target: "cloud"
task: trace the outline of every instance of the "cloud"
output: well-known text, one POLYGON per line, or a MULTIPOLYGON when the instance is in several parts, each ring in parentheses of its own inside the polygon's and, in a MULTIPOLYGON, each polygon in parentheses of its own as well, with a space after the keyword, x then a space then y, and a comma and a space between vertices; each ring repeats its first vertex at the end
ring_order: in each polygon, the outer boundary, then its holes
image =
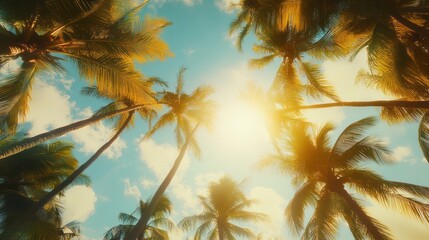
MULTIPOLYGON (((170 144, 160 144, 156 143, 153 139, 147 139, 149 140, 142 141, 139 146, 139 150, 140 158, 155 175, 160 183, 164 179, 168 172, 171 168, 179 153, 179 150, 174 146, 170 144)), ((189 166, 190 160, 186 153, 181 164, 172 182, 180 182, 183 178, 183 173, 187 170, 189 166)))
POLYGON ((233 4, 237 4, 241 1, 239 0, 215 0, 215 5, 221 10, 226 13, 233 13, 236 8, 237 10, 237 7, 234 7, 233 4))
MULTIPOLYGON (((70 100, 70 96, 66 93, 69 86, 66 84, 70 84, 74 81, 61 78, 61 75, 52 73, 46 75, 43 80, 38 79, 34 84, 32 94, 32 99, 29 105, 29 111, 25 120, 31 123, 30 135, 34 135, 45 132, 51 129, 57 128, 71 123, 77 121, 77 117, 72 115, 73 112, 79 112, 79 118, 91 116, 93 113, 89 107, 82 110, 77 108, 75 103, 70 100), (60 90, 53 82, 54 77, 65 89, 60 90)), ((96 151, 106 142, 112 137, 113 133, 112 129, 103 123, 99 122, 90 126, 85 127, 71 133, 73 140, 80 146, 78 150, 84 153, 90 154, 96 151)), ((126 142, 119 138, 103 153, 109 158, 117 158, 121 156, 122 152, 126 147, 126 142)))
POLYGON ((257 204, 252 205, 250 210, 252 211, 266 214, 270 220, 257 225, 260 227, 259 232, 264 236, 268 236, 272 238, 282 235, 283 227, 285 224, 284 215, 283 215, 286 205, 286 200, 273 190, 273 189, 257 186, 251 189, 249 196, 250 199, 254 199, 258 201, 257 204))
POLYGON ((59 127, 71 123, 72 121, 71 111, 75 107, 75 103, 71 101, 69 96, 54 86, 47 83, 47 82, 37 79, 34 84, 28 113, 26 119, 26 121, 30 122, 32 126, 30 132, 31 135, 35 135, 49 130, 50 129, 59 127))
POLYGON ((188 57, 189 57, 195 53, 195 50, 193 49, 187 48, 189 49, 184 50, 184 54, 188 57))
POLYGON ((395 148, 394 147, 392 154, 396 161, 401 162, 405 162, 412 161, 407 158, 410 156, 411 156, 411 148, 407 146, 399 146, 395 148))
POLYGON ((124 192, 123 192, 125 196, 130 196, 135 197, 138 201, 141 197, 141 194, 138 187, 136 185, 132 185, 130 180, 131 179, 127 178, 123 180, 125 187, 124 192))
POLYGON ((72 187, 65 192, 63 197, 60 198, 62 205, 64 208, 62 219, 64 224, 74 221, 84 222, 94 213, 95 209, 95 204, 97 201, 97 197, 94 191, 91 187, 83 186, 80 185, 72 187))
POLYGON ((148 189, 154 186, 155 184, 155 182, 149 179, 143 178, 142 178, 140 182, 144 189, 148 189))
MULTIPOLYGON (((103 123, 99 122, 86 127, 72 133, 73 140, 80 144, 79 151, 89 154, 91 154, 95 152, 112 137, 114 133, 111 128, 107 126, 103 123)), ((122 154, 122 152, 127 146, 126 142, 122 139, 118 138, 110 147, 103 152, 108 158, 115 159, 119 158, 122 154)))

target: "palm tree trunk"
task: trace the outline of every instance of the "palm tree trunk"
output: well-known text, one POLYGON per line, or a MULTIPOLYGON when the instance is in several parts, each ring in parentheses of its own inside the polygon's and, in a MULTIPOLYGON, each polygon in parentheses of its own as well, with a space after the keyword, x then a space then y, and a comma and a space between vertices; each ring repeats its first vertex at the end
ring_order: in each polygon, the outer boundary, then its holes
POLYGON ((313 109, 325 108, 336 107, 395 107, 412 108, 429 109, 429 101, 417 101, 395 100, 378 100, 376 101, 360 101, 340 102, 328 103, 316 104, 300 106, 296 107, 286 108, 286 110, 292 110, 313 109))
POLYGON ((341 196, 346 202, 348 206, 357 216, 358 218, 361 222, 366 228, 367 232, 371 235, 374 240, 384 240, 386 239, 384 234, 382 234, 379 230, 374 224, 372 220, 362 208, 350 195, 342 186, 331 189, 334 193, 335 192, 341 196))
MULTIPOLYGON (((120 128, 111 139, 102 146, 83 164, 62 182, 58 185, 52 190, 41 198, 35 204, 35 205, 17 219, 14 223, 18 223, 25 220, 27 217, 31 216, 44 206, 46 204, 53 199, 56 195, 62 191, 68 186, 92 164, 104 151, 110 147, 128 125, 132 118, 135 111, 128 112, 128 117, 120 128)), ((18 224, 12 224, 12 226, 16 226, 17 229, 12 232, 18 232, 20 227, 18 224)))
POLYGON ((136 110, 147 106, 153 104, 159 104, 156 102, 153 103, 143 104, 132 106, 96 116, 91 117, 62 127, 57 128, 52 130, 23 140, 10 145, 10 147, 5 150, 0 150, 0 159, 2 159, 20 152, 52 139, 59 137, 68 133, 79 129, 104 119, 128 112, 136 110))
POLYGON ((171 182, 181 163, 188 148, 192 138, 194 134, 199 126, 199 122, 188 135, 184 144, 181 149, 179 154, 176 159, 172 167, 157 190, 152 199, 149 205, 142 215, 137 223, 130 231, 125 237, 124 240, 133 240, 137 239, 138 235, 145 232, 148 222, 161 198, 171 182))
POLYGON ((427 39, 429 39, 429 29, 427 29, 405 18, 398 12, 394 10, 390 12, 391 17, 410 30, 427 39))
POLYGON ((218 222, 218 226, 217 228, 218 232, 219 240, 224 240, 225 238, 224 230, 222 228, 218 222))

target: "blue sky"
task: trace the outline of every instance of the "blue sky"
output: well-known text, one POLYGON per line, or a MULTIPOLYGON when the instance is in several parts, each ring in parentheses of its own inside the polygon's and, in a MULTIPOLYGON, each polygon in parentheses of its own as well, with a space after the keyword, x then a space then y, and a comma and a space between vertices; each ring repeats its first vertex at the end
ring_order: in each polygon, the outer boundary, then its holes
MULTIPOLYGON (((235 14, 226 10, 230 0, 161 0, 152 2, 142 13, 165 18, 174 23, 163 31, 162 37, 169 45, 175 56, 160 62, 153 62, 138 66, 146 76, 158 76, 175 88, 176 75, 183 65, 188 68, 185 74, 185 91, 191 91, 201 85, 211 85, 217 90, 213 97, 219 107, 213 132, 202 130, 197 134, 203 153, 200 160, 188 154, 167 193, 174 202, 173 219, 177 222, 186 215, 197 213, 199 208, 196 196, 203 193, 209 182, 227 174, 237 181, 246 180, 242 187, 249 198, 257 198, 260 203, 253 209, 265 213, 272 217, 272 222, 256 227, 257 231, 263 233, 270 239, 276 235, 281 239, 297 239, 287 230, 282 213, 293 192, 287 178, 271 169, 260 171, 255 169, 255 163, 272 150, 262 117, 239 98, 240 92, 244 91, 249 81, 266 88, 270 85, 279 63, 275 62, 264 69, 249 69, 246 62, 255 56, 250 49, 256 38, 252 36, 246 37, 243 52, 239 52, 234 46, 234 37, 228 36, 228 27, 235 14)), ((116 216, 121 212, 131 213, 137 205, 138 199, 145 199, 153 194, 177 155, 172 128, 166 128, 149 140, 141 142, 141 137, 147 130, 147 124, 138 120, 134 127, 127 130, 120 138, 86 173, 93 181, 92 187, 75 187, 66 192, 64 200, 64 220, 78 220, 82 222, 82 240, 101 239, 109 228, 119 223, 116 216)), ((50 73, 40 76, 33 88, 33 96, 25 126, 33 135, 89 116, 106 102, 79 95, 80 90, 86 83, 71 68, 67 73, 50 73)), ((417 127, 416 123, 391 126, 381 122, 369 132, 389 144, 398 159, 397 165, 388 167, 372 166, 387 178, 423 185, 429 183, 429 168, 419 149, 417 139, 417 127)), ((343 100, 357 100, 388 99, 389 97, 360 85, 354 85, 354 77, 358 70, 366 67, 365 54, 361 53, 352 63, 343 60, 322 63, 326 77, 336 88, 343 100)), ((410 219, 396 215, 368 201, 369 212, 390 226, 397 239, 426 239, 429 234, 429 228, 410 219)), ((102 123, 74 132, 63 139, 76 142, 75 153, 80 162, 86 161, 112 134, 107 123, 102 123)), ((348 109, 336 108, 317 111, 306 111, 306 116, 317 124, 332 120, 341 131, 345 126, 364 117, 378 114, 378 109, 348 109)), ((352 239, 344 224, 338 239, 352 239)), ((187 233, 176 232, 172 239, 186 239, 187 233)), ((0 71, 4 74, 18 64, 11 63, 0 71)), ((337 130, 331 137, 335 138, 339 134, 337 130)))

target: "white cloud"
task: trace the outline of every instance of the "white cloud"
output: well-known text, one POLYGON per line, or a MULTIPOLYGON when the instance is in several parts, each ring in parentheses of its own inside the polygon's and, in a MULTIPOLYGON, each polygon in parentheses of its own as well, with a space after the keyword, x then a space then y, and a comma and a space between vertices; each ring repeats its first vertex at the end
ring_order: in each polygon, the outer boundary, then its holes
POLYGON ((181 2, 188 6, 195 6, 193 5, 198 4, 202 2, 202 0, 180 0, 180 2, 181 2))
POLYGON ((394 147, 392 154, 395 158, 395 160, 399 162, 404 161, 412 161, 407 157, 411 156, 411 148, 407 146, 399 146, 395 148, 394 147))
MULTIPOLYGON (((89 154, 91 154, 96 151, 112 137, 114 133, 111 128, 107 126, 103 123, 99 122, 78 130, 72 133, 73 140, 80 144, 79 151, 89 154)), ((122 152, 127 146, 126 142, 122 139, 118 138, 110 147, 103 152, 108 158, 115 159, 119 158, 122 154, 122 152)))
POLYGON ((273 189, 257 186, 251 189, 249 196, 250 199, 254 199, 259 202, 251 207, 251 211, 263 213, 267 215, 270 221, 266 221, 257 225, 263 229, 258 230, 265 236, 273 238, 282 235, 283 227, 285 225, 284 214, 284 210, 286 206, 286 200, 273 190, 273 189))
POLYGON ((41 133, 53 128, 56 128, 71 123, 72 119, 71 112, 75 105, 75 103, 71 101, 69 96, 62 92, 58 88, 39 79, 36 79, 33 88, 31 99, 29 106, 29 111, 25 120, 33 124, 29 134, 33 135, 41 133))
POLYGON ((221 10, 227 13, 231 13, 238 7, 234 7, 233 4, 237 4, 241 1, 239 0, 215 0, 215 5, 221 10))
POLYGON ((97 197, 94 191, 91 187, 83 186, 80 185, 72 187, 66 191, 64 195, 61 199, 62 206, 64 207, 64 210, 62 218, 64 224, 73 221, 85 222, 95 211, 95 204, 97 201, 97 197))
POLYGON ((188 57, 189 57, 195 53, 195 50, 193 49, 187 48, 189 49, 184 50, 184 54, 188 57))
MULTIPOLYGON (((158 181, 159 182, 163 181, 168 172, 171 168, 179 153, 179 150, 175 146, 168 144, 158 144, 152 139, 151 139, 140 142, 139 148, 140 158, 155 175, 158 181)), ((185 209, 192 209, 197 203, 193 191, 191 187, 183 183, 184 175, 188 168, 189 168, 190 160, 187 154, 186 154, 168 189, 174 196, 176 198, 182 202, 185 209)))
POLYGON ((154 186, 155 184, 155 182, 149 179, 143 178, 142 178, 140 182, 142 185, 144 189, 148 189, 154 186))
POLYGON ((135 197, 138 201, 141 197, 141 194, 138 187, 135 185, 131 184, 131 182, 129 178, 127 178, 123 180, 125 187, 124 192, 123 192, 125 196, 130 196, 135 197))
MULTIPOLYGON (((155 175, 160 183, 164 179, 168 172, 171 168, 179 153, 178 149, 174 146, 170 144, 158 144, 152 139, 148 139, 140 143, 139 148, 140 158, 155 175)), ((190 160, 186 153, 181 164, 172 182, 180 182, 183 177, 183 173, 188 169, 190 160)))

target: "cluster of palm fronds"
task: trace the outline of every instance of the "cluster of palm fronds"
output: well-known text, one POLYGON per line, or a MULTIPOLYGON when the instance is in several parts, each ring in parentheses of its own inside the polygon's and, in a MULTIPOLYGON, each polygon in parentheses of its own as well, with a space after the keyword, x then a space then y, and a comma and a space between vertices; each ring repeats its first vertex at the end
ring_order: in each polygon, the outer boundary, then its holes
MULTIPOLYGON (((174 124, 179 153, 170 171, 150 200, 141 203, 133 214, 120 214, 121 224, 106 232, 106 239, 169 239, 168 232, 175 226, 166 216, 171 210, 171 204, 164 194, 189 147, 198 157, 201 151, 194 136, 200 126, 210 126, 214 104, 207 98, 212 92, 211 87, 199 87, 189 94, 183 92, 184 69, 180 70, 175 91, 154 92, 154 85, 167 86, 162 80, 145 76, 135 68, 134 63, 164 58, 172 55, 166 43, 159 38, 159 34, 169 23, 166 19, 146 17, 142 21, 138 14, 147 2, 131 8, 126 0, 16 0, 0 2, 0 69, 13 60, 21 67, 0 80, 0 239, 71 239, 79 235, 79 225, 75 222, 64 225, 61 220, 61 207, 59 200, 67 188, 78 183, 89 184, 89 179, 83 173, 119 136, 126 128, 132 126, 137 115, 151 123, 157 116, 160 106, 166 106, 169 110, 160 117, 146 135, 147 139, 165 125, 174 124), (65 61, 71 62, 81 77, 90 83, 82 90, 82 94, 111 101, 91 117, 48 132, 31 137, 17 131, 18 124, 24 120, 31 97, 31 90, 37 75, 47 71, 65 71, 65 61), (72 154, 72 145, 60 141, 45 143, 58 137, 104 119, 113 120, 114 135, 81 166, 72 154)), ((366 106, 381 107, 381 118, 393 123, 420 119, 419 140, 425 156, 429 158, 429 32, 429 3, 422 0, 242 0, 238 5, 239 11, 231 26, 231 33, 238 32, 238 49, 247 33, 253 31, 259 41, 253 49, 264 56, 250 61, 251 66, 261 67, 280 57, 282 61, 269 92, 258 92, 264 100, 263 106, 270 117, 270 126, 277 152, 263 160, 260 166, 274 165, 282 172, 290 174, 298 189, 285 211, 289 225, 305 239, 334 239, 339 220, 346 221, 355 239, 391 239, 389 231, 382 223, 368 215, 356 194, 367 196, 425 222, 429 222, 429 210, 426 203, 429 197, 429 188, 410 184, 385 180, 374 172, 362 167, 362 162, 369 161, 379 164, 393 163, 390 153, 381 142, 371 137, 364 137, 362 131, 375 122, 372 118, 363 119, 347 127, 332 146, 327 136, 333 127, 328 124, 312 135, 309 126, 298 119, 302 109, 337 106, 366 106), (324 77, 318 62, 326 59, 353 58, 361 51, 367 51, 369 72, 362 72, 356 77, 361 81, 397 98, 390 101, 342 102, 324 77), (303 105, 308 98, 334 100, 330 103, 303 105), (304 209, 310 205, 315 207, 314 213, 305 226, 304 209)), ((235 182, 228 178, 224 178, 210 185, 208 195, 200 197, 203 210, 201 214, 185 218, 179 225, 186 230, 192 229, 197 223, 201 223, 195 234, 195 239, 233 239, 237 236, 254 238, 253 232, 235 224, 233 220, 256 221, 265 219, 264 215, 246 210, 253 202, 245 197, 235 182)))
POLYGON ((300 120, 302 110, 306 109, 344 106, 355 107, 380 107, 380 117, 390 123, 420 120, 419 141, 424 155, 429 162, 428 136, 429 82, 429 5, 426 1, 402 0, 361 1, 347 0, 243 0, 237 5, 238 13, 230 28, 232 34, 238 33, 237 46, 242 50, 242 41, 252 30, 258 39, 252 50, 264 56, 250 61, 251 67, 262 67, 270 63, 276 58, 280 58, 281 62, 271 88, 266 92, 256 88, 250 93, 253 97, 258 96, 264 103, 265 112, 270 116, 269 128, 277 152, 262 161, 261 167, 272 165, 282 172, 292 176, 292 182, 298 189, 285 211, 287 221, 293 231, 301 235, 302 239, 335 239, 339 219, 345 221, 356 239, 391 239, 388 228, 366 213, 364 206, 354 195, 362 194, 378 201, 383 205, 395 208, 404 214, 410 215, 426 223, 429 219, 429 209, 427 205, 429 188, 410 184, 388 181, 371 171, 362 167, 363 161, 372 161, 378 164, 392 164, 390 153, 381 142, 371 137, 363 137, 362 131, 374 123, 374 119, 368 118, 354 123, 344 130, 332 147, 327 135, 333 128, 329 123, 311 135, 309 123, 300 120), (356 79, 397 99, 388 101, 372 101, 344 102, 334 92, 334 86, 330 86, 318 64, 324 60, 354 58, 360 51, 366 51, 369 72, 360 71, 356 79), (304 209, 311 204, 316 210, 305 226, 304 209), (304 105, 311 99, 312 105, 304 105), (322 102, 330 99, 334 101, 322 102))
MULTIPOLYGON (((147 135, 147 138, 164 125, 177 122, 176 131, 178 146, 182 150, 169 176, 149 205, 149 217, 155 210, 154 206, 162 200, 162 196, 189 145, 198 155, 200 150, 193 135, 199 125, 209 126, 214 104, 206 98, 212 93, 211 87, 200 87, 190 94, 182 93, 184 68, 179 72, 178 85, 175 92, 165 90, 157 94, 153 89, 154 85, 168 86, 159 79, 146 77, 134 68, 135 61, 144 62, 157 59, 161 60, 172 55, 166 43, 158 37, 162 29, 170 24, 166 19, 148 17, 141 20, 138 14, 147 2, 131 8, 128 1, 113 0, 19 0, 17 1, 0 1, 0 68, 12 61, 18 62, 21 66, 17 71, 2 77, 0 81, 0 118, 1 146, 0 205, 1 209, 0 222, 0 234, 2 239, 69 239, 77 235, 76 223, 69 224, 66 228, 61 226, 61 207, 56 196, 61 196, 66 189, 81 180, 88 185, 90 180, 82 174, 119 136, 125 129, 133 124, 136 114, 150 122, 156 117, 161 105, 165 105, 171 110, 161 117, 147 135), (82 94, 113 101, 98 111, 90 118, 32 137, 27 137, 22 133, 17 133, 17 124, 24 120, 31 96, 31 89, 37 75, 47 71, 65 71, 65 61, 71 62, 76 68, 81 77, 87 80, 90 85, 82 90, 82 94), (115 134, 80 167, 71 152, 72 146, 61 142, 47 144, 43 143, 104 119, 113 119, 115 134)), ((142 216, 141 222, 133 231, 138 235, 146 230, 147 220, 142 216)))

